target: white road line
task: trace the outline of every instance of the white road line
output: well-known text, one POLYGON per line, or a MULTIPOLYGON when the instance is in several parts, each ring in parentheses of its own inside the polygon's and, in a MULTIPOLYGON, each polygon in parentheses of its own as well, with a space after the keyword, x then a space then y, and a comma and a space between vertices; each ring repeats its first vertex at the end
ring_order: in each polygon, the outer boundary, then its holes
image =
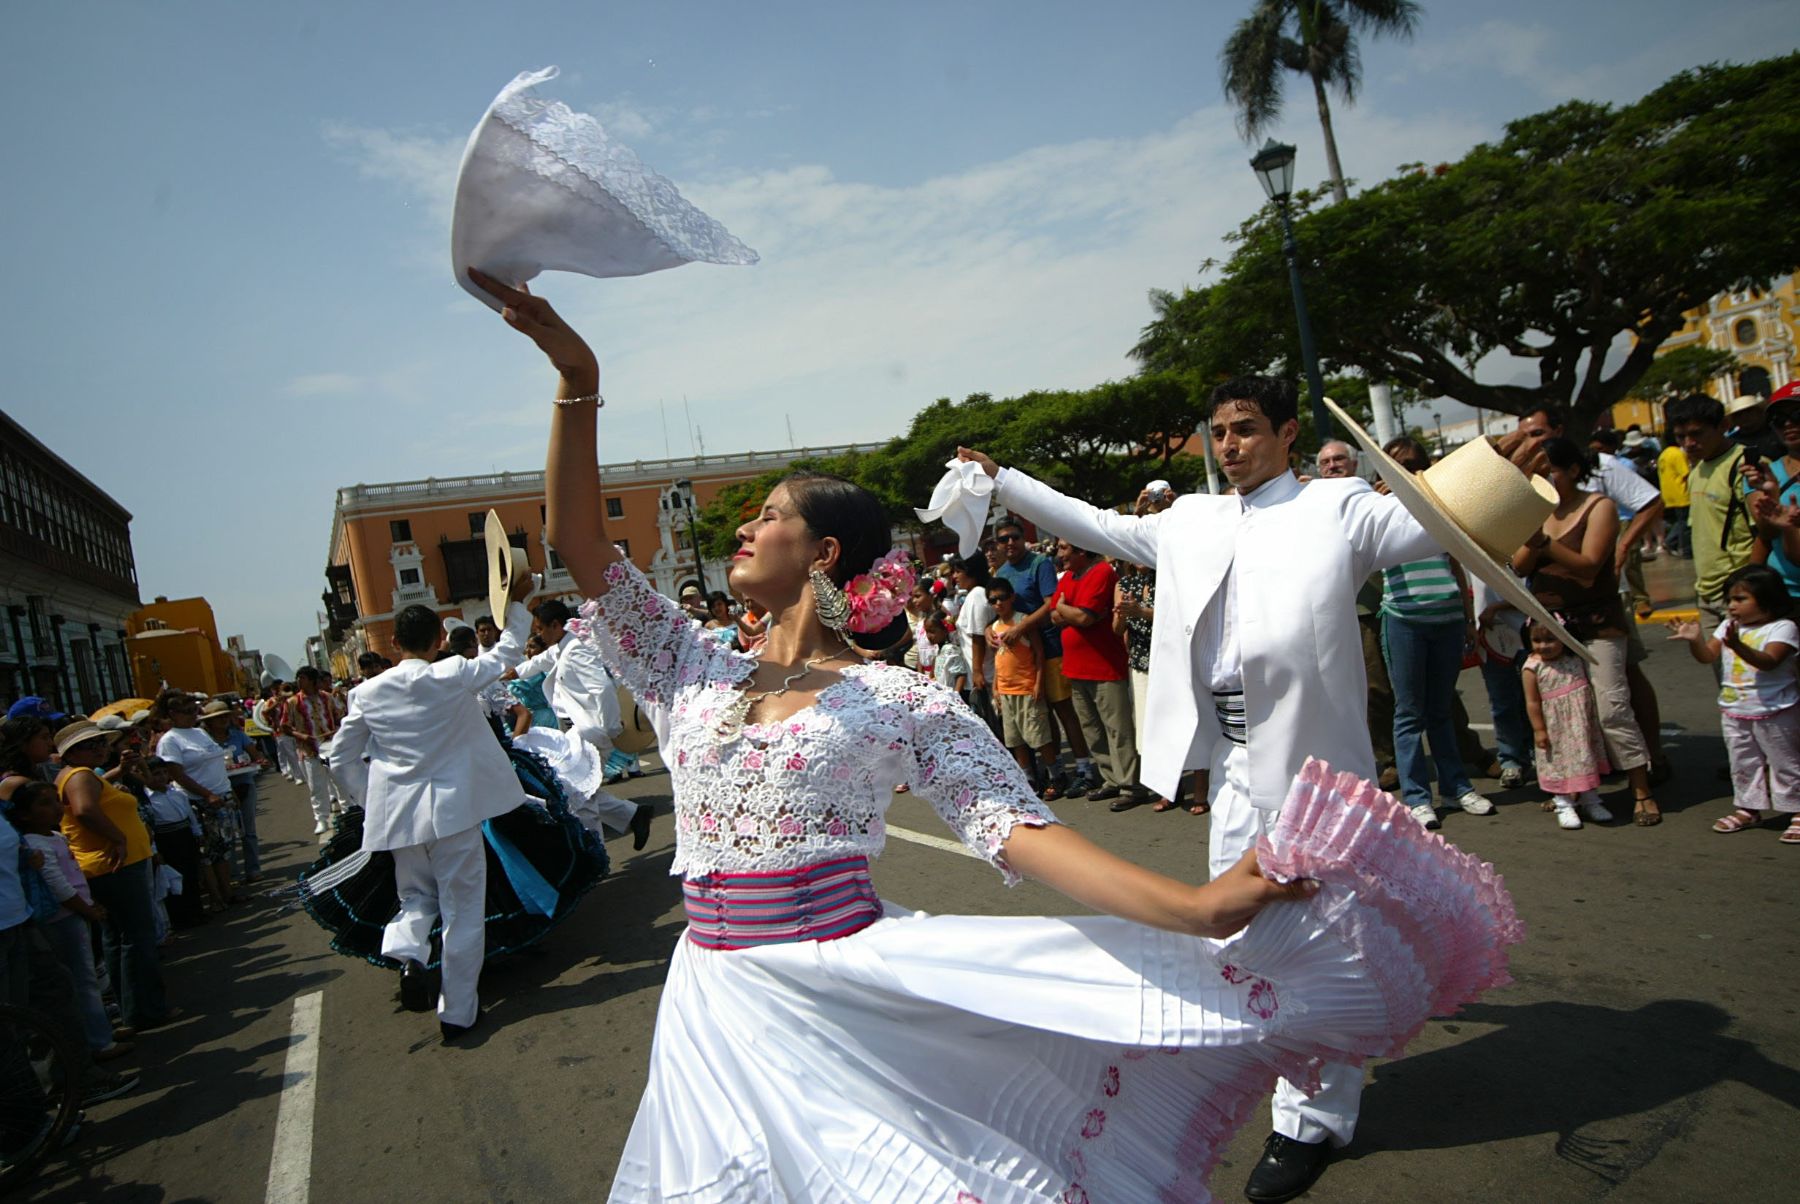
POLYGON ((322 992, 314 992, 295 999, 290 1039, 276 1121, 274 1142, 266 1190, 266 1204, 307 1204, 309 1197, 322 992))
POLYGON ((887 831, 888 835, 899 839, 976 859, 982 859, 977 854, 964 845, 956 841, 896 827, 889 827, 887 831))

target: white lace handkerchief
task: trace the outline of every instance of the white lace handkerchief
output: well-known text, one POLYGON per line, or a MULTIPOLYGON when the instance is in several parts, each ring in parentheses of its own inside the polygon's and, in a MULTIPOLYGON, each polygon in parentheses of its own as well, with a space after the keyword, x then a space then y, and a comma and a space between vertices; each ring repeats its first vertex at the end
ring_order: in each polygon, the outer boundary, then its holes
POLYGON ((940 520, 957 534, 959 555, 966 558, 975 554, 979 547, 980 536, 986 525, 995 483, 976 462, 953 459, 947 463, 947 472, 936 485, 927 508, 915 508, 915 512, 922 522, 940 520))
POLYGON ((461 286, 495 310, 500 305, 468 278, 472 266, 508 283, 525 283, 547 269, 604 277, 640 275, 697 261, 727 264, 754 264, 759 257, 717 222, 684 199, 670 181, 646 167, 633 151, 611 139, 596 118, 534 95, 533 87, 557 77, 556 67, 520 74, 500 92, 470 137, 463 158, 456 191, 452 236, 453 270, 461 286))

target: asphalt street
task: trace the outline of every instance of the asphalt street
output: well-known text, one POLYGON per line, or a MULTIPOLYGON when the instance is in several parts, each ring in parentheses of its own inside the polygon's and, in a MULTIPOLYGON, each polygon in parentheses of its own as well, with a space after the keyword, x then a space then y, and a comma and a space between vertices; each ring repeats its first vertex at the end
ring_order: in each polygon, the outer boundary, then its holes
MULTIPOLYGON (((1800 974, 1795 902, 1800 848, 1778 846, 1774 828, 1721 837, 1707 828, 1727 808, 1723 753, 1710 673, 1646 628, 1675 778, 1659 791, 1667 822, 1645 830, 1623 822, 1564 833, 1531 788, 1499 793, 1494 817, 1448 816, 1443 835, 1502 868, 1531 934, 1513 958, 1514 983, 1459 1015, 1432 1022, 1403 1059, 1372 1065, 1358 1135, 1307 1199, 1388 1204, 1394 1201, 1787 1201, 1800 1183, 1800 974)), ((25 1198, 101 1204, 147 1201, 552 1200, 603 1197, 641 1090, 665 962, 682 930, 665 775, 656 771, 622 792, 660 805, 652 841, 641 855, 614 841, 615 871, 538 950, 489 965, 481 985, 487 1025, 465 1048, 441 1045, 433 1018, 398 1010, 394 975, 329 952, 323 934, 282 892, 316 850, 302 789, 266 774, 261 811, 270 870, 249 904, 179 939, 168 955, 170 994, 189 1018, 141 1040, 139 1091, 90 1110, 90 1124, 25 1198), (289 1075, 297 1007, 318 1017, 314 1073, 289 1075)), ((1006 889, 987 866, 933 844, 893 840, 874 872, 883 897, 934 912, 1031 914, 1079 911, 1041 886, 1006 889)), ((1076 801, 1058 808, 1065 820, 1117 852, 1174 875, 1204 876, 1206 818, 1076 801)), ((1236 1199, 1268 1128, 1266 1107, 1241 1133, 1213 1181, 1219 1199, 1236 1199)), ((939 838, 948 834, 920 800, 898 796, 890 825, 939 838)), ((1679 566, 1653 579, 1659 603, 1680 604, 1679 566)), ((1487 709, 1477 674, 1465 674, 1463 692, 1478 723, 1487 709)), ((1623 780, 1605 792, 1620 817, 1631 813, 1623 780)))

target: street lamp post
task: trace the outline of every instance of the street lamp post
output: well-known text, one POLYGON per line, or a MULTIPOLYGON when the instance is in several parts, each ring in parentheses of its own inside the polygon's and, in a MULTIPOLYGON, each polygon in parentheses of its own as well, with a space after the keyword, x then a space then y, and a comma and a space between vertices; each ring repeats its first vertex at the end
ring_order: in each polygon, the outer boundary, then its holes
POLYGON ((1332 433, 1332 427, 1323 403, 1324 389, 1300 271, 1290 209, 1296 148, 1270 139, 1250 162, 1267 196, 1277 205, 1283 228, 1283 249, 1290 275, 1290 285, 1296 312, 1303 364, 1309 388, 1316 436, 1321 445, 1332 433))
POLYGON ((707 595, 708 590, 701 549, 698 538, 693 489, 691 481, 683 478, 675 483, 678 498, 685 511, 689 528, 690 545, 693 552, 695 573, 703 596, 707 595))
POLYGON ((1440 458, 1444 453, 1445 447, 1441 419, 1441 413, 1433 411, 1433 416, 1436 432, 1437 454, 1440 458))

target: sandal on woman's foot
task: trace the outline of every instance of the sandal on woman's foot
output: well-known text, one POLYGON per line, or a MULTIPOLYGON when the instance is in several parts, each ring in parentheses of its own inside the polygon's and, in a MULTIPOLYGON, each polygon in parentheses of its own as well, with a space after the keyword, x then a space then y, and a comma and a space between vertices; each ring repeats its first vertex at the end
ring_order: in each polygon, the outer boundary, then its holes
POLYGON ((1198 816, 1206 815, 1210 813, 1210 803, 1206 802, 1198 802, 1189 806, 1188 810, 1191 815, 1198 816))
POLYGON ((1789 824, 1778 839, 1780 843, 1800 844, 1800 815, 1790 820, 1789 824))
MULTIPOLYGON (((1732 833, 1759 826, 1763 818, 1761 812, 1743 808, 1737 808, 1728 815, 1717 820, 1712 826, 1712 830, 1719 833, 1732 833)), ((1800 836, 1796 836, 1795 842, 1800 842, 1800 836)))
POLYGON ((1164 813, 1175 809, 1180 805, 1176 802, 1168 799, 1158 798, 1153 807, 1153 811, 1157 813, 1164 813))
POLYGON ((1636 826, 1647 827, 1659 825, 1662 821, 1662 816, 1656 800, 1649 795, 1635 799, 1633 822, 1636 826))

